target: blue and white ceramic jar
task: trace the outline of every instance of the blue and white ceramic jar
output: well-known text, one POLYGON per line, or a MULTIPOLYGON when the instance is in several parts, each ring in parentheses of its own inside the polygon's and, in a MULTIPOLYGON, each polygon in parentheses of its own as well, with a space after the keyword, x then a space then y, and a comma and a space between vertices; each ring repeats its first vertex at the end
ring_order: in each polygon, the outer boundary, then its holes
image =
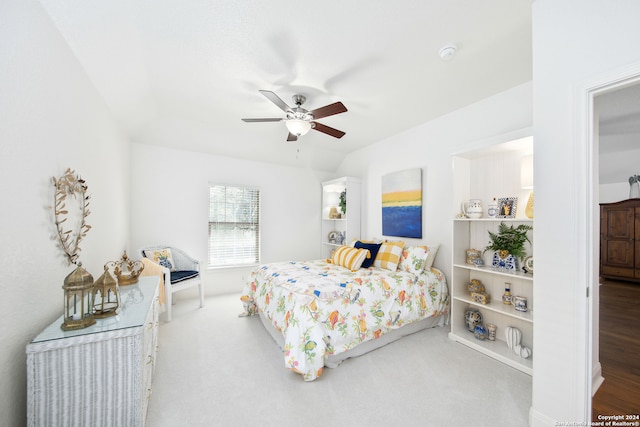
POLYGON ((481 340, 485 340, 487 336, 487 332, 484 326, 482 325, 476 325, 474 329, 474 335, 476 339, 481 340))
POLYGON ((465 312, 465 321, 466 327, 470 332, 475 333, 476 326, 483 324, 483 318, 481 313, 477 310, 470 309, 465 312))
POLYGON ((508 253, 508 251, 501 250, 495 252, 493 257, 492 266, 495 268, 502 268, 508 270, 517 270, 518 266, 517 259, 516 257, 508 253))

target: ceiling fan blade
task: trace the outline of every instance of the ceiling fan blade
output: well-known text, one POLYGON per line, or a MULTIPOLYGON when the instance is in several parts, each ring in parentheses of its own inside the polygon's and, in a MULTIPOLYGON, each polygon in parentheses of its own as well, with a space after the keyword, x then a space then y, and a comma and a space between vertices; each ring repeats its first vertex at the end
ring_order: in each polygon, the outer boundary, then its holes
POLYGON ((291 133, 289 133, 287 138, 287 142, 293 142, 297 141, 298 137, 295 135, 291 133))
POLYGON ((281 118, 243 118, 242 121, 247 122, 278 122, 284 120, 281 118))
POLYGON ((311 127, 317 131, 327 134, 336 138, 340 138, 344 136, 345 132, 336 129, 322 124, 317 122, 312 122, 315 126, 311 127))
POLYGON ((292 109, 281 99, 273 92, 265 90, 259 90, 259 92, 285 112, 292 112, 292 109))
POLYGON ((335 103, 310 111, 310 113, 314 115, 314 119, 317 119, 337 114, 342 113, 348 111, 342 102, 335 102, 335 103))

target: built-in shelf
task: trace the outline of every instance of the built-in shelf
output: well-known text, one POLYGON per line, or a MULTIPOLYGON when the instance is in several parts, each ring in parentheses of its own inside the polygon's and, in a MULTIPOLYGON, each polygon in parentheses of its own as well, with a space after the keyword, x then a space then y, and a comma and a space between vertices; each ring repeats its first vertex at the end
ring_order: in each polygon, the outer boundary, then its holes
POLYGON ((355 239, 360 238, 360 202, 361 204, 360 187, 361 183, 358 178, 350 177, 344 177, 322 183, 321 248, 323 258, 330 258, 331 254, 335 248, 342 244, 339 242, 329 242, 329 235, 334 232, 341 233, 344 237, 343 244, 348 244, 355 239), (346 214, 341 213, 340 205, 340 194, 346 190, 346 214), (341 214, 342 218, 330 218, 331 208, 335 208, 341 214))
POLYGON ((522 272, 524 271, 509 271, 504 269, 487 266, 481 267, 464 264, 454 264, 453 266, 456 268, 464 269, 481 272, 489 273, 510 278, 516 278, 520 279, 533 281, 533 274, 522 272))
POLYGON ((528 322, 533 323, 533 310, 530 309, 526 312, 516 311, 513 305, 507 305, 503 303, 501 299, 492 299, 490 303, 486 304, 478 303, 472 300, 470 296, 459 295, 453 297, 454 299, 478 308, 482 310, 487 310, 528 322))
MULTIPOLYGON (((532 152, 532 138, 526 138, 501 146, 492 146, 467 153, 459 153, 453 156, 454 174, 454 190, 452 260, 452 270, 450 280, 451 304, 451 326, 450 339, 465 345, 530 375, 533 374, 533 354, 525 359, 507 346, 505 332, 510 327, 518 328, 522 334, 521 346, 529 347, 533 351, 534 304, 533 297, 534 274, 525 272, 519 267, 516 271, 492 267, 493 251, 484 251, 489 241, 489 232, 497 232, 501 222, 512 225, 523 224, 534 225, 534 221, 523 214, 528 192, 522 189, 520 173, 521 160, 532 152), (466 328, 465 313, 469 310, 480 311, 485 326, 490 323, 497 326, 495 341, 479 339, 466 328), (517 197, 519 201, 515 218, 486 217, 487 207, 493 200, 504 197, 517 197), (459 217, 462 203, 471 199, 480 199, 483 205, 485 217, 474 219, 459 217), (473 279, 481 281, 490 297, 490 303, 484 304, 472 300, 467 286, 473 279), (527 298, 528 312, 516 311, 513 305, 503 303, 502 296, 508 282, 512 295, 527 298), (481 252, 484 266, 467 264, 466 253, 470 248, 481 252)), ((533 248, 529 244, 525 248, 528 255, 533 255, 533 248)))
POLYGON ((533 223, 533 219, 525 218, 479 218, 475 219, 467 218, 454 218, 454 221, 465 222, 504 222, 533 223))
POLYGON ((506 364, 523 372, 529 375, 533 375, 533 355, 525 359, 515 354, 510 350, 505 342, 501 340, 492 341, 486 340, 483 341, 475 339, 473 333, 467 332, 467 336, 463 335, 450 333, 449 338, 455 341, 463 344, 506 364))

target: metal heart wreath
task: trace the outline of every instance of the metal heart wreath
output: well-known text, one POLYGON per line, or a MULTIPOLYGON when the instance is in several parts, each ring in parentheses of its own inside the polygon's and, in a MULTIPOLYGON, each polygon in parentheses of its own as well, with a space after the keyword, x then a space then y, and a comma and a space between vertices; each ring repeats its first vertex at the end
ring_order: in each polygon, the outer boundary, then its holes
POLYGON ((86 217, 90 214, 90 210, 88 209, 90 197, 86 194, 87 188, 85 181, 68 168, 63 176, 57 179, 53 176, 52 180, 55 187, 54 198, 54 212, 56 231, 52 239, 58 239, 60 248, 62 249, 70 265, 78 262, 80 249, 79 245, 81 241, 92 227, 86 223, 86 217), (74 205, 71 209, 67 208, 67 202, 74 205))

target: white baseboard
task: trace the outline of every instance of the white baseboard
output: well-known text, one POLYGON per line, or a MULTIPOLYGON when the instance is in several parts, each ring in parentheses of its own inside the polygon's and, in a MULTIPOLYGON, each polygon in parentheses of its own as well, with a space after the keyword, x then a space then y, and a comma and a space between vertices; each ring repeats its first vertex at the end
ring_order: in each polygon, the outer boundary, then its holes
POLYGON ((602 375, 602 367, 600 363, 598 362, 593 370, 592 377, 592 398, 596 393, 597 391, 604 381, 604 377, 602 375))
POLYGON ((536 410, 532 407, 530 407, 529 416, 529 427, 555 427, 559 424, 553 419, 543 414, 536 410))

